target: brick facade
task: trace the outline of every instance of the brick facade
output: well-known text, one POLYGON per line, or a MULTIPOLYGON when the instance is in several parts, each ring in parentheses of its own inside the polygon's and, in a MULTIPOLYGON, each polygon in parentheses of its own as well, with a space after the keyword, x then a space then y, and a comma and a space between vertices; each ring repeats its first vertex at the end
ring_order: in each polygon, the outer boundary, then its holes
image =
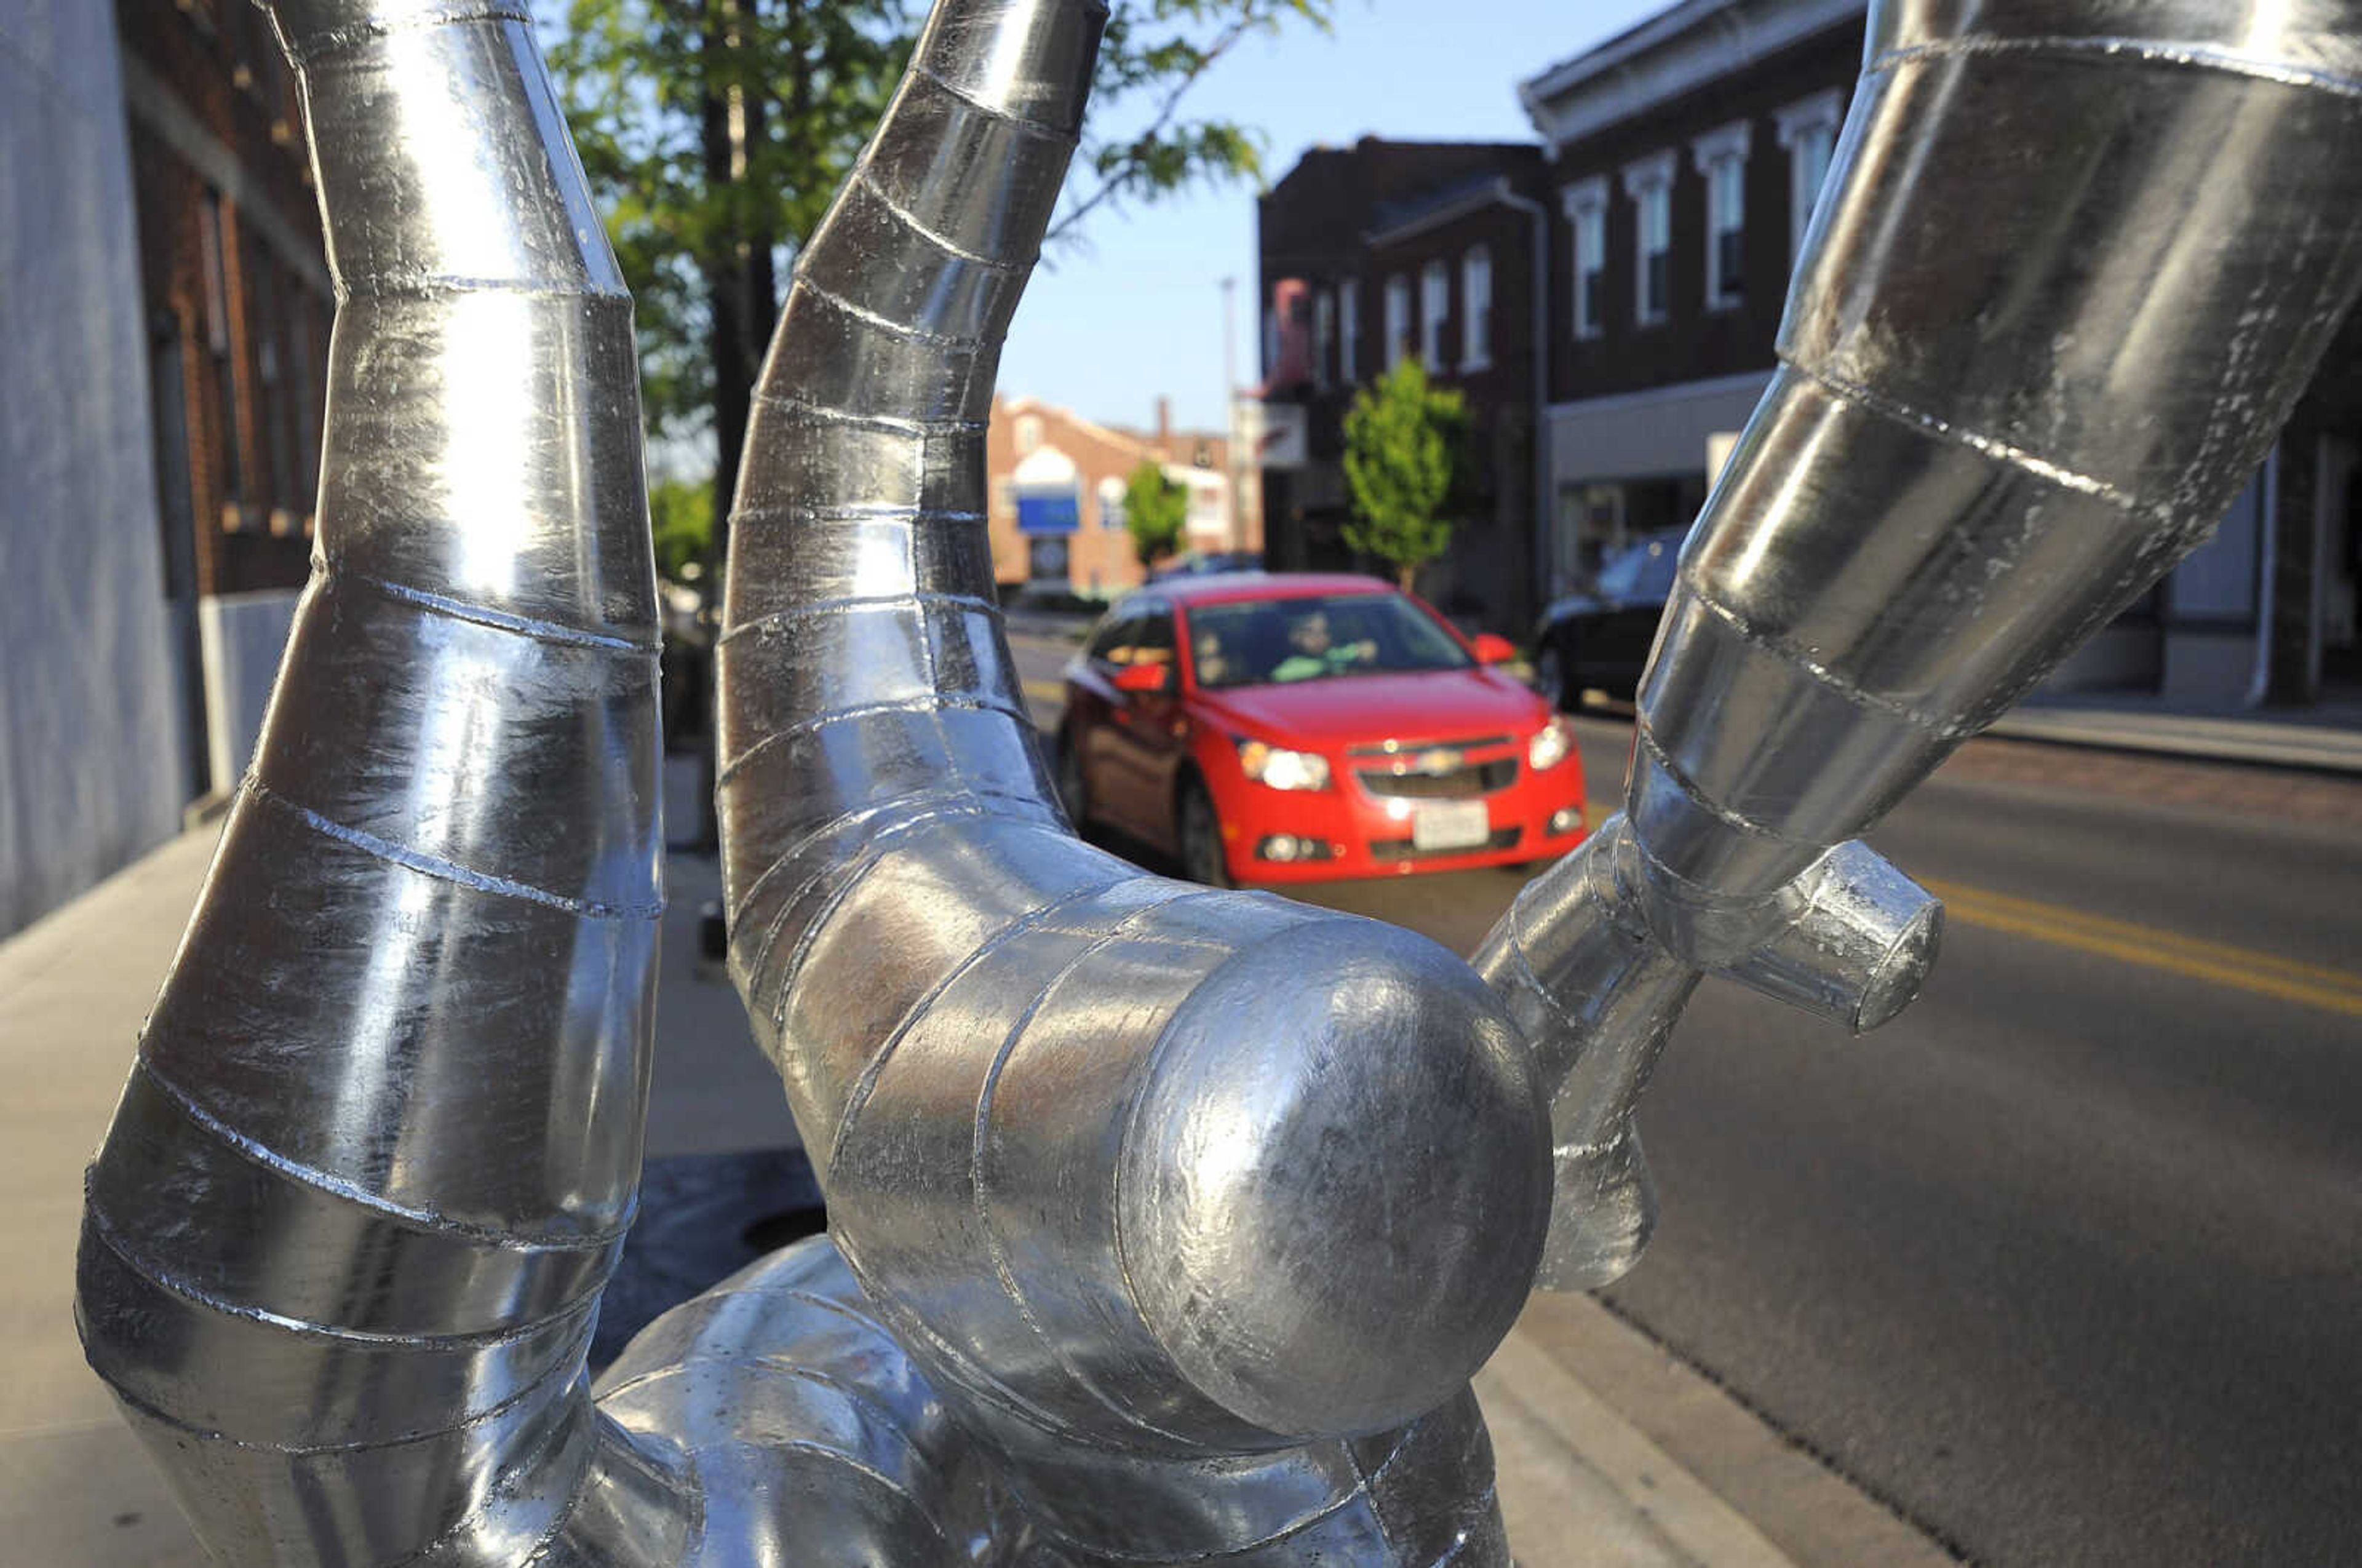
POLYGON ((1343 418, 1356 392, 1387 370, 1387 291, 1400 287, 1406 351, 1427 359, 1434 384, 1462 392, 1470 419, 1462 486, 1450 503, 1461 522, 1446 557, 1423 570, 1418 583, 1448 612, 1473 624, 1507 628, 1531 613, 1535 218, 1549 192, 1539 149, 1528 144, 1401 143, 1366 137, 1350 149, 1313 149, 1259 203, 1261 295, 1267 308, 1264 402, 1300 407, 1307 433, 1304 464, 1263 471, 1273 564, 1296 570, 1358 566, 1341 536, 1349 506, 1341 466, 1343 418), (1488 319, 1470 336, 1472 267, 1481 258, 1488 319), (1438 352, 1425 354, 1431 326, 1438 352))
POLYGON ((164 516, 191 529, 196 592, 207 598, 298 586, 307 572, 333 303, 295 84, 264 17, 246 0, 117 0, 138 224, 143 300, 149 334, 164 516))
POLYGON ((988 518, 996 577, 1004 586, 1051 581, 1091 596, 1110 596, 1142 581, 1145 574, 1122 520, 1120 497, 1131 473, 1144 461, 1154 461, 1193 491, 1184 546, 1205 552, 1262 549, 1260 520, 1242 513, 1234 525, 1230 497, 1228 439, 1216 434, 1171 430, 1160 403, 1160 429, 1147 433, 1104 425, 1028 396, 995 398, 988 434, 988 518), (1043 499, 1069 498, 1074 510, 1072 532, 1027 534, 1020 526, 1021 501, 1029 495, 1043 499))

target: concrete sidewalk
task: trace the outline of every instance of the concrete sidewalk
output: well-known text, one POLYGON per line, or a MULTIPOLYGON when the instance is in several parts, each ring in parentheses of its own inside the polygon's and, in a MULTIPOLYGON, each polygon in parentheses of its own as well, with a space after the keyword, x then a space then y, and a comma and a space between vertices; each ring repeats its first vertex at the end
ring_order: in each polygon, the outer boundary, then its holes
MULTIPOLYGON (((162 1481, 83 1364, 71 1318, 83 1167, 104 1134, 145 1016, 204 877, 216 833, 209 828, 179 839, 0 945, 0 1053, 10 1091, 0 1102, 0 1557, 41 1568, 196 1568, 204 1562, 162 1481)), ((1953 1560, 1591 1300, 1540 1297, 1478 1382, 1492 1424, 1505 1510, 1522 1568, 1589 1568, 1594 1565, 1940 1564, 1953 1560)), ((775 1077, 752 1043, 730 987, 695 972, 698 908, 719 886, 712 860, 671 856, 649 1152, 652 1157, 778 1146, 794 1137, 775 1077)))
POLYGON ((2345 708, 2312 710, 2288 716, 2270 712, 2224 713, 2178 712, 2158 704, 2090 705, 2062 701, 2032 701, 2011 711, 1984 733, 1999 737, 2206 760, 2362 775, 2362 713, 2345 708))

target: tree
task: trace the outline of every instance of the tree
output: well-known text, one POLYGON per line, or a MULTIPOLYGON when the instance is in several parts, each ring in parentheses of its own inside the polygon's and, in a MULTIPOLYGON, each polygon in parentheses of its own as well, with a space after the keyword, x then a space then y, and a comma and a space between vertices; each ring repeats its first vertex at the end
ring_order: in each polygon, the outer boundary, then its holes
MULTIPOLYGON (((712 441, 714 496, 727 508, 751 408, 751 390, 778 317, 786 272, 873 130, 906 61, 923 7, 911 0, 566 0, 548 52, 568 120, 638 310, 644 402, 652 433, 712 441)), ((1335 0, 1118 0, 1106 26, 1089 116, 1074 165, 1079 179, 1051 238, 1071 242, 1089 213, 1209 181, 1254 178, 1262 167, 1253 132, 1231 121, 1184 116, 1182 97, 1235 44, 1296 17, 1324 28, 1335 0)), ((716 552, 726 546, 726 516, 717 525, 716 552)))
POLYGON ((1345 449, 1343 466, 1353 505, 1342 531, 1349 547, 1392 564, 1403 589, 1409 591, 1417 569, 1444 553, 1454 525, 1441 511, 1453 485, 1459 447, 1467 426, 1462 393, 1430 387, 1420 361, 1406 356, 1395 369, 1358 393, 1344 421, 1345 449))
POLYGON ((650 502, 656 559, 658 571, 668 580, 680 582, 695 575, 689 569, 693 563, 702 563, 711 552, 714 519, 713 491, 711 482, 660 476, 650 482, 650 502))
POLYGON ((1183 532, 1187 505, 1187 489, 1170 479, 1157 462, 1143 459, 1129 476, 1124 502, 1124 522, 1140 562, 1144 568, 1176 550, 1183 532))

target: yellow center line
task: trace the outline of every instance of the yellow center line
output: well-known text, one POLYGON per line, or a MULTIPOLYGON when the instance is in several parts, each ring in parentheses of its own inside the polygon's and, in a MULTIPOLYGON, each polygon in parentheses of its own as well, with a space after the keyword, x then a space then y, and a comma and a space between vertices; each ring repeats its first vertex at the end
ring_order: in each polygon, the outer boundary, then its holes
POLYGON ((1948 881, 1923 879, 1923 885, 1944 900, 1950 920, 2350 1016, 2362 1017, 2362 974, 2299 962, 2264 952, 2195 938, 2158 928, 1948 881))
POLYGON ((1034 679, 1027 679, 1022 682, 1022 690, 1025 696, 1032 700, 1054 703, 1064 703, 1065 698, 1063 682, 1034 679))

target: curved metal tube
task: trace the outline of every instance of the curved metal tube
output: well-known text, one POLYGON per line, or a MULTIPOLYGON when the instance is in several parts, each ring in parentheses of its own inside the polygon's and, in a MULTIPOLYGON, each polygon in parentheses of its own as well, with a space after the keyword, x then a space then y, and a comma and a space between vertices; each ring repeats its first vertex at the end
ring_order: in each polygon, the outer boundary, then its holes
POLYGON ((1356 1543, 1353 1562, 1427 1563, 1459 1534, 1494 1541, 1464 1561, 1506 1563, 1466 1380, 1507 1331, 1528 1290, 1548 1199, 1542 1121, 1525 1054, 1491 997, 1456 958, 1400 931, 1256 895, 1219 893, 1154 878, 1074 838, 1054 802, 997 613, 983 512, 985 423, 999 348, 1071 155, 1104 10, 1083 0, 953 0, 938 7, 884 126, 800 262, 758 394, 738 496, 722 676, 721 809, 734 974, 824 1180, 834 1241, 882 1317, 994 1461, 1031 1518, 1078 1561, 1302 1561, 1356 1543))
POLYGON ((1847 845, 2206 536, 2268 448, 2362 282, 2362 219, 2353 171, 2362 166, 2362 6, 2346 0, 2232 4, 2205 0, 1882 0, 1871 8, 1863 79, 1786 309, 1779 370, 1693 535, 1646 678, 1625 819, 1529 891, 1479 960, 1553 1065, 1582 1064, 1560 1126, 1561 1197, 1606 1185, 1617 1200, 1555 1214, 1546 1281, 1600 1284, 1636 1259, 1649 1206, 1626 1096, 1604 1110, 1582 1084, 1611 1078, 1638 1091, 1687 992, 1678 976, 1717 967, 1764 991, 1864 1021, 1907 1001, 1934 951, 1935 904, 1859 845, 1847 845), (1832 920, 1854 933, 1832 945, 1816 928, 1832 920))
POLYGON ((90 1183, 78 1299, 87 1351, 226 1561, 471 1568, 767 1562, 1507 1566, 1486 1439, 1465 1379, 1505 1333, 1534 1275, 1596 1283, 1638 1256, 1652 1211, 1631 1110, 1696 978, 1710 969, 1863 1030, 1906 1004, 1933 955, 1940 909, 1852 837, 2193 543, 2262 452, 2362 278, 2362 2, 1904 0, 1873 8, 1866 79, 1782 335, 1783 366, 1693 541, 1648 679, 1627 812, 1522 896, 1471 968, 1406 933, 1295 904, 1160 881, 1076 841, 1053 802, 996 611, 982 514, 984 418, 999 348, 1071 151, 1103 13, 1091 0, 944 0, 876 140, 800 261, 749 436, 723 646, 724 844, 735 974, 825 1178, 834 1227, 659 1320, 589 1393, 587 1328, 633 1205, 645 1096, 657 860, 652 592, 629 314, 519 10, 475 0, 272 0, 304 86, 339 292, 319 552, 260 748, 90 1183))
MULTIPOLYGON (((278 0, 271 12, 304 86, 337 295, 317 553, 259 748, 90 1182, 78 1283, 83 1342, 218 1557, 241 1563, 512 1562, 560 1529, 585 1496, 664 1483, 662 1463, 621 1442, 592 1413, 582 1370, 597 1297, 631 1218, 642 1140, 658 880, 654 576, 642 476, 632 309, 587 198, 521 7, 278 0)), ((648 1561, 674 1555, 686 1510, 642 1516, 648 1561)))

